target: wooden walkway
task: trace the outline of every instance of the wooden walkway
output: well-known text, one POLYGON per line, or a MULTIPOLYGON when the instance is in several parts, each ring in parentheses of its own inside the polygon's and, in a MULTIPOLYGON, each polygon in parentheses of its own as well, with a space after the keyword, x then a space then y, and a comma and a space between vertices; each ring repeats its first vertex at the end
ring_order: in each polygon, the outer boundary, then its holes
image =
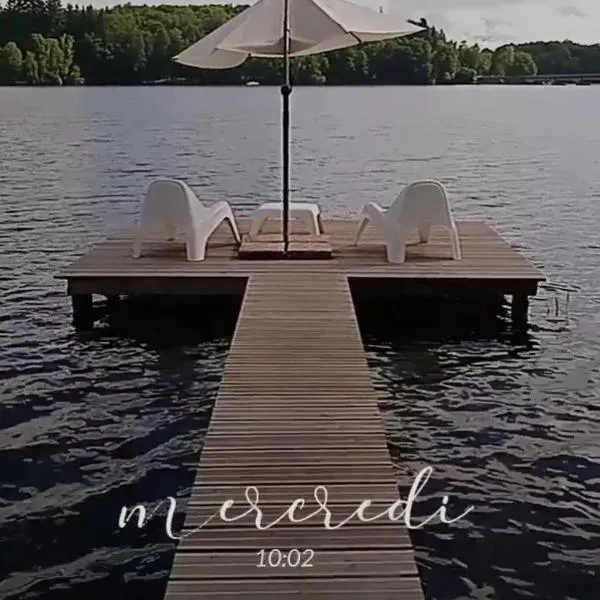
MULTIPOLYGON (((410 486, 405 476, 395 473, 388 452, 346 276, 340 271, 319 272, 278 270, 250 275, 225 372, 201 455, 199 468, 188 506, 184 532, 195 530, 228 499, 240 500, 228 513, 239 514, 249 508, 243 497, 246 486, 256 486, 267 523, 284 513, 296 498, 306 498, 306 508, 295 513, 299 517, 312 513, 318 506, 312 495, 316 486, 326 485, 334 524, 351 515, 363 500, 372 499, 380 512, 399 498, 398 484, 410 486)), ((371 523, 354 521, 336 530, 326 530, 321 513, 306 523, 294 524, 287 519, 265 532, 255 528, 253 516, 228 524, 217 518, 180 541, 166 593, 165 600, 232 600, 240 597, 249 600, 421 600, 423 595, 407 530, 403 524, 384 519, 371 523), (311 567, 296 566, 260 567, 258 551, 278 549, 287 556, 294 547, 300 551, 301 564, 310 559, 311 567)))

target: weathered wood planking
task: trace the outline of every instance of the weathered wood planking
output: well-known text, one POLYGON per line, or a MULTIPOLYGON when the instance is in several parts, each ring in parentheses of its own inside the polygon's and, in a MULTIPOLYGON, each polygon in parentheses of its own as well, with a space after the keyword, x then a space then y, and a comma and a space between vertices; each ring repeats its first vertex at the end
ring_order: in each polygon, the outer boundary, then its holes
POLYGON ((363 500, 371 499, 374 504, 366 515, 380 514, 398 498, 398 480, 408 486, 408 476, 395 472, 389 456, 346 277, 341 273, 316 271, 300 277, 294 272, 257 273, 250 277, 188 506, 183 532, 189 535, 180 541, 167 588, 166 600, 186 599, 225 600, 241 597, 252 599, 301 599, 422 600, 423 594, 406 527, 384 518, 367 524, 356 519, 335 530, 325 529, 322 514, 301 523, 282 522, 268 530, 258 530, 252 516, 228 524, 218 518, 200 527, 228 498, 242 503, 229 514, 241 514, 248 507, 243 501, 246 486, 257 486, 266 523, 275 520, 296 498, 306 498, 307 504, 296 516, 308 516, 319 506, 313 496, 316 485, 326 486, 334 525, 349 517, 363 500), (293 548, 314 550, 313 567, 259 567, 258 550, 277 548, 285 552, 293 548))
MULTIPOLYGON (((141 259, 131 257, 132 241, 131 232, 121 233, 92 249, 84 256, 63 270, 57 277, 69 279, 71 293, 100 293, 111 289, 118 293, 187 293, 198 293, 202 280, 206 284, 204 289, 218 293, 219 285, 236 293, 243 293, 243 285, 239 286, 240 279, 256 273, 318 273, 337 272, 352 278, 391 278, 401 279, 494 281, 522 283, 544 281, 544 275, 484 222, 458 222, 463 258, 459 261, 451 260, 448 236, 441 230, 434 230, 432 240, 426 244, 411 244, 407 250, 407 261, 402 264, 387 264, 383 242, 372 228, 368 227, 358 247, 352 245, 357 222, 348 220, 326 220, 324 226, 333 248, 333 259, 320 261, 302 260, 289 261, 273 260, 239 260, 234 246, 226 228, 219 228, 209 243, 206 260, 199 262, 186 261, 183 241, 168 242, 157 240, 148 243, 141 259)), ((240 227, 243 232, 249 224, 241 220, 240 227)))
POLYGON ((323 234, 318 235, 310 234, 290 234, 288 250, 284 255, 284 244, 282 234, 273 234, 265 233, 251 239, 247 234, 243 236, 241 245, 237 254, 240 259, 248 259, 252 260, 261 259, 294 259, 315 260, 332 258, 332 248, 328 236, 323 234))
POLYGON ((209 598, 217 598, 221 600, 237 600, 241 597, 245 600, 368 600, 409 600, 423 597, 418 579, 409 577, 371 577, 370 592, 366 593, 357 583, 357 577, 331 577, 322 579, 303 580, 278 578, 266 579, 247 579, 243 593, 240 593, 239 583, 235 580, 190 580, 180 579, 172 582, 170 598, 178 600, 203 600, 209 598), (297 585, 301 581, 303 585, 297 585))

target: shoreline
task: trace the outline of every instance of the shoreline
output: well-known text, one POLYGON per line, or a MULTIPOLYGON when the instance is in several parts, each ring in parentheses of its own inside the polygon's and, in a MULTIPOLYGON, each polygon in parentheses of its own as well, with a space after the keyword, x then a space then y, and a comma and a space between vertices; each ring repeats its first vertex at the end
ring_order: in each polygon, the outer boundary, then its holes
MULTIPOLYGON (((600 81, 587 82, 583 81, 568 81, 554 82, 541 81, 537 82, 495 82, 473 83, 443 83, 437 84, 433 83, 415 84, 406 83, 402 84, 380 83, 373 82, 360 84, 352 83, 345 84, 331 83, 304 83, 294 84, 294 88, 302 87, 339 88, 402 87, 487 87, 495 86, 512 87, 564 87, 568 86, 587 87, 594 85, 600 85, 600 81)), ((50 84, 39 84, 23 83, 1 84, 0 88, 66 88, 83 87, 87 88, 132 87, 213 87, 226 88, 236 87, 259 87, 280 88, 280 83, 261 83, 257 85, 249 86, 243 82, 204 83, 171 81, 169 82, 143 82, 121 83, 106 83, 50 84)))

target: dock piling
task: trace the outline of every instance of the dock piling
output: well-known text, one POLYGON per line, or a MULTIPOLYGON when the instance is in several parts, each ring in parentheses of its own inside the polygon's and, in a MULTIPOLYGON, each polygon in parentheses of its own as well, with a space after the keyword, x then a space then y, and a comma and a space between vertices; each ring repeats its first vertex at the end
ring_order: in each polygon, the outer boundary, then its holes
POLYGON ((520 329, 526 329, 528 325, 529 295, 524 294, 513 294, 511 309, 511 316, 513 327, 520 329))
POLYGON ((72 300, 72 315, 73 325, 76 330, 81 331, 92 329, 94 324, 94 316, 93 299, 92 294, 75 294, 71 296, 72 300))

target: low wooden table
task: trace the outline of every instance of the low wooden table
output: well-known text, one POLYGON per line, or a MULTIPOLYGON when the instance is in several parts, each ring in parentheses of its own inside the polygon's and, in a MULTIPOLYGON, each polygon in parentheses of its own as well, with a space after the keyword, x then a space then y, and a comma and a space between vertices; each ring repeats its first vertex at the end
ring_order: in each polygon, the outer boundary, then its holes
MULTIPOLYGON (((302 202, 291 202, 289 205, 289 220, 295 219, 304 223, 309 232, 315 235, 322 234, 323 228, 319 204, 314 203, 302 202)), ((282 220, 283 216, 283 205, 279 202, 271 202, 262 204, 254 211, 249 232, 249 236, 255 238, 259 235, 263 226, 268 220, 273 219, 282 220)))

